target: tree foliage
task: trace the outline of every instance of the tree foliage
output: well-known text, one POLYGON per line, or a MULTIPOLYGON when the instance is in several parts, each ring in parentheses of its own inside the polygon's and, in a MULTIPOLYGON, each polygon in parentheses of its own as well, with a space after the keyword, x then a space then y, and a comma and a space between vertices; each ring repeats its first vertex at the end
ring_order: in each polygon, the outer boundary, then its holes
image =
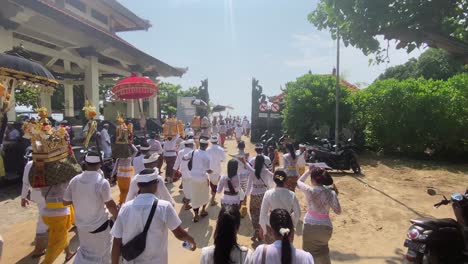
POLYGON ((464 73, 455 76, 445 81, 440 80, 414 79, 399 81, 395 79, 391 79, 374 82, 371 86, 352 95, 351 100, 353 107, 353 121, 363 129, 367 140, 367 145, 390 152, 397 152, 411 154, 417 153, 421 154, 428 148, 439 154, 458 154, 468 152, 468 98, 468 74, 464 73))
POLYGON ((177 96, 181 96, 185 97, 196 96, 198 95, 198 87, 191 87, 186 90, 182 90, 182 86, 166 82, 158 83, 159 91, 160 104, 162 112, 169 115, 175 116, 177 111, 177 96))
POLYGON ((39 91, 34 89, 16 89, 15 92, 15 101, 17 105, 21 105, 31 107, 29 106, 36 107, 37 107, 39 94, 39 91))
MULTIPOLYGON (((296 81, 287 83, 285 91, 285 107, 283 110, 283 126, 287 129, 288 133, 298 140, 309 140, 314 137, 317 126, 326 125, 333 128, 335 124, 335 87, 336 81, 335 76, 327 75, 306 74, 296 79, 296 81)), ((351 106, 347 101, 351 91, 341 85, 340 104, 340 127, 349 122, 351 113, 351 106)))
POLYGON ((410 1, 404 0, 320 0, 316 8, 308 17, 309 21, 320 30, 325 29, 329 30, 335 39, 338 26, 344 43, 361 49, 365 55, 375 53, 377 62, 387 61, 389 57, 386 56, 388 47, 382 46, 376 37, 380 35, 389 40, 398 40, 397 48, 403 48, 409 52, 425 44, 431 47, 444 49, 450 54, 459 58, 466 63, 468 62, 468 23, 467 17, 468 1, 464 0, 414 0, 410 1))
POLYGON ((404 64, 388 68, 384 73, 379 76, 379 80, 394 78, 398 80, 402 80, 412 78, 417 78, 422 77, 426 79, 445 80, 459 73, 466 71, 466 67, 461 63, 450 56, 446 51, 439 49, 428 49, 417 59, 412 58, 404 64))

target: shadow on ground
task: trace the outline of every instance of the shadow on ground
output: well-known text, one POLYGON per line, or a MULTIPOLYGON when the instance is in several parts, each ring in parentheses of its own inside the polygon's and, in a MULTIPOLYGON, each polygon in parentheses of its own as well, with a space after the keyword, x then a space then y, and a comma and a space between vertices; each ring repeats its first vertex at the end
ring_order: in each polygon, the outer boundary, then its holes
POLYGON ((335 250, 330 251, 330 257, 332 261, 344 261, 344 262, 348 261, 369 260, 383 260, 385 263, 390 264, 397 264, 404 263, 404 255, 401 249, 395 249, 395 254, 398 256, 360 256, 354 253, 348 253, 337 251, 333 251, 335 250))

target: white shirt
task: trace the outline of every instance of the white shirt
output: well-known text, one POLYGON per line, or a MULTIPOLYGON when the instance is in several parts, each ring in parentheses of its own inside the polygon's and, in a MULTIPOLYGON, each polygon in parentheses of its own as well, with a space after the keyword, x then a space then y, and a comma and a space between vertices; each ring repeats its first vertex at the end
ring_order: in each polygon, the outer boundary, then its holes
POLYGON ((191 148, 185 147, 185 148, 179 151, 177 157, 176 161, 175 161, 173 169, 176 170, 180 170, 181 173, 183 178, 188 177, 190 177, 190 172, 188 169, 188 160, 184 160, 183 157, 188 154, 192 152, 194 150, 191 148))
MULTIPOLYGON (((158 175, 157 178, 158 181, 157 188, 155 195, 160 199, 170 202, 173 207, 176 204, 164 183, 164 181, 160 175, 158 175)), ((132 180, 131 180, 128 193, 125 202, 127 202, 134 199, 138 195, 139 187, 138 189, 137 179, 140 177, 138 173, 132 180)))
POLYGON ((103 128, 100 133, 100 137, 101 145, 102 147, 107 146, 111 145, 110 144, 110 137, 107 129, 103 128))
POLYGON ((149 154, 153 154, 156 153, 162 155, 163 151, 161 144, 158 140, 153 139, 149 139, 147 142, 150 147, 149 154))
MULTIPOLYGON (((252 251, 246 247, 241 246, 237 247, 236 246, 231 249, 230 258, 233 263, 231 264, 250 264, 251 259, 252 251)), ((202 248, 202 250, 200 264, 214 264, 214 252, 215 246, 213 245, 214 246, 210 246, 202 248)))
POLYGON ((326 225, 332 227, 332 223, 329 217, 323 217, 328 215, 331 208, 336 214, 341 214, 342 210, 336 193, 323 186, 310 186, 305 183, 306 178, 310 177, 310 171, 307 171, 300 177, 297 183, 297 188, 304 192, 308 206, 307 205, 307 210, 308 211, 305 215, 304 220, 304 224, 315 225, 326 225), (318 217, 317 214, 321 215, 322 217, 318 217))
POLYGON ((300 154, 300 150, 298 150, 297 152, 296 150, 297 161, 296 163, 298 167, 304 167, 306 166, 305 155, 305 151, 301 153, 300 154))
POLYGON ((291 213, 292 218, 294 226, 296 226, 301 215, 301 208, 295 193, 286 188, 276 187, 276 188, 268 190, 264 195, 261 206, 259 222, 265 234, 267 230, 266 226, 269 225, 269 220, 270 212, 276 209, 284 209, 291 213))
POLYGON ((31 190, 31 192, 30 199, 34 202, 40 204, 45 204, 45 201, 41 193, 41 189, 39 188, 31 188, 29 177, 30 171, 33 165, 33 161, 31 160, 30 162, 29 160, 25 166, 22 180, 23 184, 22 187, 21 198, 26 199, 28 194, 28 191, 31 190))
POLYGON ((222 134, 226 134, 227 133, 227 129, 226 125, 220 125, 219 128, 219 133, 222 134))
MULTIPOLYGON (((268 245, 259 245, 256 249, 252 256, 252 263, 262 263, 263 247, 267 246, 266 259, 265 263, 272 264, 281 264, 281 249, 282 243, 279 239, 272 244, 268 245)), ((292 264, 314 264, 313 258, 311 254, 300 249, 295 249, 291 242, 292 252, 292 264)))
POLYGON ((214 181, 212 183, 216 185, 219 180, 219 178, 221 174, 221 166, 222 162, 226 159, 226 156, 224 150, 221 146, 215 144, 211 146, 206 150, 206 151, 210 159, 210 168, 213 172, 211 173, 210 178, 210 180, 214 181))
POLYGON ((237 138, 240 138, 242 136, 243 132, 243 128, 240 126, 236 126, 235 129, 235 134, 237 138))
MULTIPOLYGON (((154 263, 163 264, 168 264, 168 230, 174 231, 182 223, 175 210, 168 201, 159 200, 153 219, 148 231, 147 238, 146 247, 142 254, 129 263, 148 264, 154 263)), ((144 193, 139 195, 134 199, 124 204, 120 210, 116 221, 111 232, 114 237, 122 239, 123 246, 137 235, 142 232, 150 213, 152 205, 156 198, 153 194, 144 193)), ((124 263, 128 263, 124 259, 124 263)))
POLYGON ((133 166, 135 175, 138 174, 145 169, 145 167, 143 161, 145 155, 140 155, 138 156, 133 158, 133 166))
POLYGON ((63 200, 72 202, 75 210, 75 223, 78 228, 91 232, 100 227, 108 218, 108 214, 105 208, 105 203, 112 200, 110 186, 109 182, 102 177, 97 171, 84 171, 84 172, 74 177, 70 182, 64 194, 63 200))
POLYGON ((190 127, 188 127, 184 129, 184 134, 187 136, 190 132, 194 133, 194 130, 190 127))
POLYGON ((166 157, 175 157, 177 154, 177 145, 178 135, 169 140, 165 140, 164 142, 163 149, 163 155, 166 157))
POLYGON ((243 128, 246 129, 248 128, 248 123, 250 122, 246 119, 244 119, 242 123, 243 128))
MULTIPOLYGON (((240 193, 239 193, 241 189, 240 182, 240 178, 237 174, 230 179, 230 180, 235 193, 238 193, 235 195, 228 195, 224 193, 221 199, 221 203, 224 204, 235 204, 239 205, 241 201, 240 193)), ((227 175, 222 175, 217 186, 217 193, 228 192, 230 192, 228 181, 229 179, 227 175)))
MULTIPOLYGON (((190 173, 192 178, 191 179, 198 182, 203 182, 207 180, 207 172, 210 168, 210 159, 206 151, 200 150, 195 150, 193 155, 192 168, 192 169, 190 173)), ((186 159, 188 163, 189 161, 192 155, 193 154, 189 153, 184 156, 185 161, 186 159)))

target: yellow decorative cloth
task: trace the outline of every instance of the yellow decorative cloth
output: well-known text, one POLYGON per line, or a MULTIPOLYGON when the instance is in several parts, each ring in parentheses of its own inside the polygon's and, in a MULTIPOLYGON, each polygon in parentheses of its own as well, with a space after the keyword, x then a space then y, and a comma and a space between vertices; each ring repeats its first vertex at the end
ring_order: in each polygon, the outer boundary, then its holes
POLYGON ((64 250, 69 244, 68 239, 68 231, 71 226, 71 221, 70 215, 65 215, 61 216, 43 216, 43 221, 48 227, 48 244, 44 260, 41 264, 53 264, 57 258, 64 250))

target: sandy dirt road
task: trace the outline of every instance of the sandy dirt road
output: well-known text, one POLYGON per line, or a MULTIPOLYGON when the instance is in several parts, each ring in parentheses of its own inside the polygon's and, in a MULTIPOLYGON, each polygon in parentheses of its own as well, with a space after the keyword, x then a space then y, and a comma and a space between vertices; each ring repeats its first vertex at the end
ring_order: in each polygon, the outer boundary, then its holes
MULTIPOLYGON (((340 191, 339 197, 343 210, 341 215, 331 215, 335 230, 330 244, 332 263, 402 263, 404 251, 403 244, 409 224, 409 219, 422 216, 441 217, 454 217, 450 207, 433 208, 433 204, 439 201, 439 197, 431 197, 426 194, 426 186, 438 187, 440 192, 446 194, 464 191, 468 184, 468 166, 418 161, 409 161, 371 156, 363 156, 361 160, 363 175, 359 176, 343 173, 333 173, 336 184, 340 191)), ((37 212, 34 206, 24 209, 20 207, 20 186, 11 186, 0 189, 0 233, 5 239, 4 255, 1 263, 40 263, 39 259, 32 260, 29 255, 32 250, 37 212)), ((177 203, 176 209, 183 222, 183 227, 195 238, 198 248, 194 253, 181 248, 181 242, 175 239, 173 235, 169 234, 169 263, 199 263, 200 248, 213 243, 213 237, 219 206, 209 207, 209 216, 197 223, 192 223, 192 212, 181 210, 182 194, 179 189, 179 181, 169 188, 177 203)), ((242 220, 239 236, 240 244, 252 247, 251 237, 252 227, 249 217, 242 220)), ((298 226, 294 243, 297 247, 301 247, 302 221, 298 226)), ((78 238, 73 231, 69 233, 72 250, 78 247, 78 238)), ((227 153, 235 154, 235 141, 227 141, 227 153)), ((304 214, 306 206, 301 192, 299 193, 304 214)), ((252 144, 248 144, 247 151, 254 155, 252 144)), ((118 190, 115 186, 112 191, 115 199, 118 194, 118 190)), ((55 263, 63 263, 64 255, 63 253, 55 263)))

